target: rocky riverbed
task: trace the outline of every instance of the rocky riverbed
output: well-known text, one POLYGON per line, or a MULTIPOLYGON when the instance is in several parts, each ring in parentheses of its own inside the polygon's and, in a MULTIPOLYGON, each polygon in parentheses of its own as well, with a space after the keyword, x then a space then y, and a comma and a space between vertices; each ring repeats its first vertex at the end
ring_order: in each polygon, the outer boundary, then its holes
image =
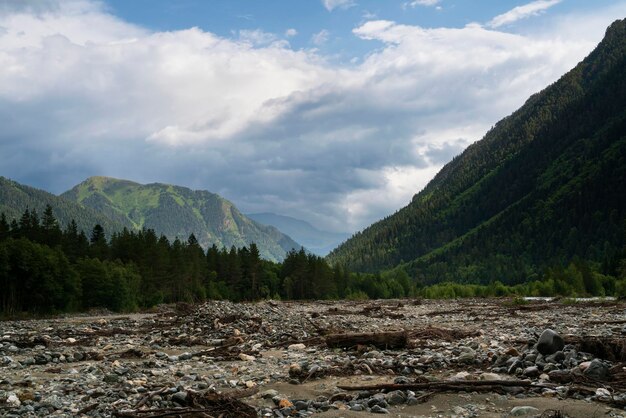
POLYGON ((553 417, 626 416, 626 306, 617 301, 536 301, 525 303, 503 299, 449 301, 419 301, 405 300, 350 302, 264 302, 245 304, 211 302, 200 305, 163 306, 153 312, 129 315, 73 316, 59 318, 0 322, 0 416, 26 416, 161 417, 165 416, 280 417, 363 417, 384 414, 405 417, 483 417, 532 416, 553 417), (391 349, 382 345, 357 344, 343 348, 329 348, 327 336, 357 333, 377 334, 400 330, 406 337, 406 345, 391 349))

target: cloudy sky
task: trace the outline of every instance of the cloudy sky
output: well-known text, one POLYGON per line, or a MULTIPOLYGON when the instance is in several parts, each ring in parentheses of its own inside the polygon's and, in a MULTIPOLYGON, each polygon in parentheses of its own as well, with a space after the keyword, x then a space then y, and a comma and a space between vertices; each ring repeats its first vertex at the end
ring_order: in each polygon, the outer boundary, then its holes
POLYGON ((301 218, 330 230, 353 232, 403 207, 445 163, 483 135, 493 124, 522 105, 526 98, 560 77, 595 48, 611 21, 626 17, 626 1, 550 0, 524 1, 502 0, 132 0, 0 0, 0 175, 58 193, 93 175, 105 175, 143 182, 166 182, 216 192, 233 201, 244 212, 268 211, 301 218))

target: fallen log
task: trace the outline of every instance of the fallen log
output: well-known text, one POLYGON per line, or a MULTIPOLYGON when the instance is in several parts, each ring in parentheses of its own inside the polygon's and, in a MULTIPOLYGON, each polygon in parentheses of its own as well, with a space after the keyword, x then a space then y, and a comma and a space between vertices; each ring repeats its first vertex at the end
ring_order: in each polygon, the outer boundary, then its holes
POLYGON ((445 391, 449 390, 456 391, 491 391, 498 388, 507 387, 546 388, 553 388, 557 385, 544 383, 545 384, 535 383, 529 380, 485 380, 483 381, 442 381, 420 382, 404 384, 381 384, 357 386, 351 386, 337 385, 339 389, 350 391, 397 390, 416 390, 445 391))
POLYGON ((407 346, 409 341, 408 334, 406 331, 389 331, 391 332, 369 333, 339 334, 330 334, 325 337, 325 341, 328 347, 335 348, 348 348, 360 345, 372 345, 378 348, 384 349, 393 348, 403 348, 407 346))

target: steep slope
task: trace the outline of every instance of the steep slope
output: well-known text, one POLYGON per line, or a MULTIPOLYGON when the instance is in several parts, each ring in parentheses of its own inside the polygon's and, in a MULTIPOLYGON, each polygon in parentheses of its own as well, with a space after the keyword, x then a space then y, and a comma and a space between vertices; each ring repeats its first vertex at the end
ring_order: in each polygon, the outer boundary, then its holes
POLYGON ((565 262, 574 256, 600 262, 624 244, 624 220, 626 216, 626 80, 626 19, 610 25, 603 41, 585 60, 554 84, 529 99, 522 108, 500 122, 480 141, 472 145, 442 169, 430 183, 403 209, 359 233, 329 255, 329 261, 343 263, 355 270, 372 271, 402 264, 426 282, 449 280, 469 282, 485 282, 497 279, 511 283, 526 280, 547 266, 565 262))
POLYGON ((125 180, 102 177, 91 177, 63 194, 62 197, 92 208, 115 220, 123 221, 136 229, 149 228, 165 235, 170 239, 187 239, 192 232, 203 247, 215 244, 219 247, 240 247, 255 242, 264 258, 276 261, 283 259, 286 252, 294 248, 300 248, 300 245, 274 227, 262 225, 246 217, 230 202, 215 194, 205 191, 196 191, 183 187, 157 183, 144 185, 125 180))
POLYGON ((33 188, 2 177, 0 177, 0 212, 4 213, 9 220, 14 219, 19 220, 25 209, 36 210, 41 216, 47 204, 51 206, 54 214, 63 229, 74 218, 79 228, 83 230, 88 236, 95 225, 100 224, 107 234, 122 230, 124 226, 130 226, 130 223, 117 222, 94 210, 72 201, 61 198, 45 191, 33 188))
POLYGON ((247 214, 248 217, 262 224, 273 226, 291 237, 313 253, 322 256, 326 255, 339 244, 349 238, 351 234, 325 231, 317 228, 305 221, 291 217, 272 213, 257 213, 255 214, 247 214))

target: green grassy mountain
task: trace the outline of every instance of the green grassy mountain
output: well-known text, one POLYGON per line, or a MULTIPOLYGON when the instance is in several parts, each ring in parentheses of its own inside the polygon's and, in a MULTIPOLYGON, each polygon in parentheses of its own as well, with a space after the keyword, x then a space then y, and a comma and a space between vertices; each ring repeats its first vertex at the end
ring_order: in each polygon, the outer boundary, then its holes
POLYGON ((245 215, 262 224, 274 226, 294 239, 303 245, 311 252, 320 256, 325 256, 340 243, 350 237, 350 234, 333 232, 321 230, 317 228, 305 221, 291 217, 272 213, 257 213, 245 215))
POLYGON ((102 225, 107 233, 119 231, 128 224, 114 221, 101 213, 85 206, 65 199, 44 191, 21 184, 0 176, 0 212, 5 214, 8 220, 14 219, 18 220, 26 208, 37 211, 41 217, 47 204, 53 208, 53 212, 61 227, 65 228, 73 218, 80 229, 84 231, 88 236, 96 224, 102 225))
POLYGON ((300 245, 274 227, 259 224, 242 214, 232 203, 216 194, 205 191, 196 191, 183 187, 157 183, 144 185, 125 180, 121 180, 105 177, 91 177, 63 194, 62 197, 91 208, 118 222, 135 229, 149 228, 165 235, 170 239, 187 239, 192 232, 204 248, 215 243, 218 247, 245 246, 254 241, 259 248, 262 257, 273 261, 282 260, 287 252, 293 248, 300 248, 300 245))
POLYGON ((540 273, 544 267, 566 263, 576 256, 610 269, 611 259, 623 246, 626 234, 626 20, 620 20, 609 27, 603 40, 588 57, 555 83, 529 98, 521 108, 501 121, 480 140, 446 165, 420 193, 416 194, 409 205, 364 230, 333 251, 328 257, 331 262, 344 264, 352 270, 375 271, 400 265, 427 283, 443 281, 486 282, 497 280, 512 283, 524 281, 540 273))

